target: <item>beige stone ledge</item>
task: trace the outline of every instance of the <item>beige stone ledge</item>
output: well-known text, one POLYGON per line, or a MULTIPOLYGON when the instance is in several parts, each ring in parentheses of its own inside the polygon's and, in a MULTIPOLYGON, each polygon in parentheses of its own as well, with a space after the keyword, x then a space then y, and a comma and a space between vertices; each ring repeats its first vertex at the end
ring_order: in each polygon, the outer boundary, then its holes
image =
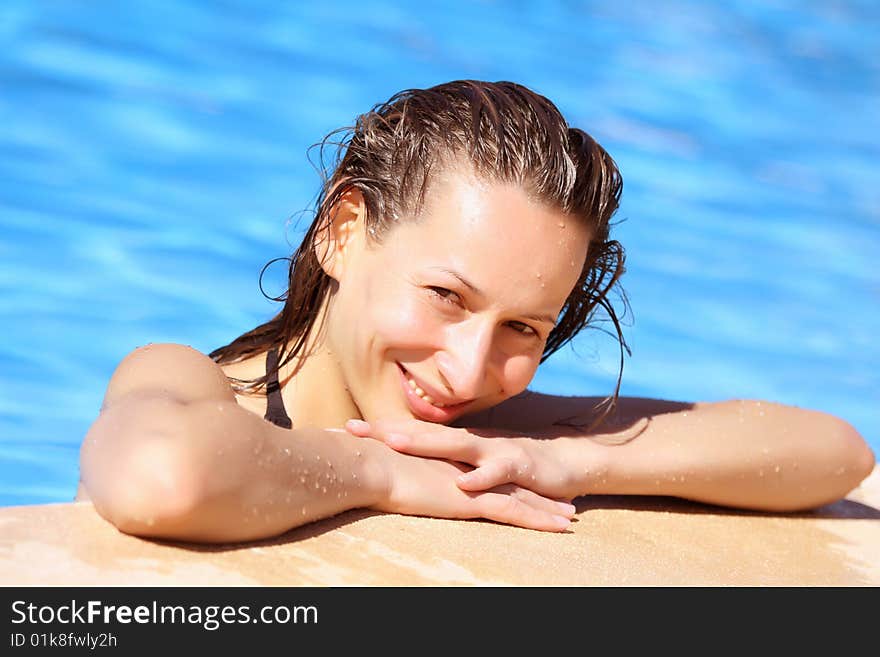
POLYGON ((352 511, 292 531, 276 539, 247 544, 206 546, 145 540, 122 534, 98 516, 89 502, 0 508, 0 585, 93 585, 435 586, 880 586, 880 467, 845 499, 810 513, 792 515, 739 512, 667 498, 599 496, 577 499, 578 515, 571 531, 563 534, 543 533, 481 521, 457 521, 352 511))

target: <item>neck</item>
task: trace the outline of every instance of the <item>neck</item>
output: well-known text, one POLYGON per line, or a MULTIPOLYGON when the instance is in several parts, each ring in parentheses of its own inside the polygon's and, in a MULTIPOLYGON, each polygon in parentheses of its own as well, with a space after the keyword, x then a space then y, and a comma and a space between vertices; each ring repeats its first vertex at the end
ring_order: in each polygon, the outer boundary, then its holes
POLYGON ((279 371, 282 398, 295 428, 310 426, 326 428, 342 428, 346 420, 353 418, 361 418, 361 414, 347 388, 339 362, 327 340, 326 320, 328 304, 325 300, 303 346, 303 350, 279 371))

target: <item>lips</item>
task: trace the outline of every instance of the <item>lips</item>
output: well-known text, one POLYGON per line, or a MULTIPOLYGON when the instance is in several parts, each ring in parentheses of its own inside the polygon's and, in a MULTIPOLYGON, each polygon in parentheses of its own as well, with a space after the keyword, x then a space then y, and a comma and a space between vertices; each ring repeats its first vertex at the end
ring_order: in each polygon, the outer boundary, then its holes
POLYGON ((408 379, 413 380, 419 388, 423 391, 425 395, 429 396, 434 403, 440 403, 446 406, 461 406, 467 404, 470 400, 458 400, 446 397, 441 393, 415 376, 398 363, 398 366, 408 379))
POLYGON ((400 372, 401 384, 410 409, 415 415, 429 421, 443 423, 450 421, 460 414, 469 405, 471 400, 461 402, 438 394, 435 388, 425 387, 424 382, 416 378, 397 362, 400 372), (409 379, 413 380, 420 389, 436 403, 444 403, 445 407, 438 407, 417 395, 409 383, 409 379))

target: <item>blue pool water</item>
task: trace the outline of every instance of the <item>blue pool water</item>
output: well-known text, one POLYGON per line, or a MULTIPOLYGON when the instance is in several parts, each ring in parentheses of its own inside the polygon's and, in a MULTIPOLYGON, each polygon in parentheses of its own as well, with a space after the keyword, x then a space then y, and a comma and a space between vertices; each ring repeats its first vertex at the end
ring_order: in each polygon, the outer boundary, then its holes
MULTIPOLYGON (((460 78, 515 79, 554 99, 571 121, 595 135, 617 159, 626 182, 617 235, 628 250, 628 274, 623 278, 634 312, 625 334, 633 349, 624 374, 623 394, 680 399, 764 398, 832 412, 851 421, 879 453, 880 327, 880 135, 880 4, 869 0, 704 3, 698 0, 622 3, 590 2, 90 2, 38 3, 6 0, 0 7, 0 304, 4 329, 0 352, 0 505, 68 501, 76 490, 78 445, 97 412, 110 374, 128 350, 148 342, 181 342, 207 352, 271 316, 276 308, 259 294, 257 275, 265 261, 290 253, 301 234, 294 218, 312 201, 318 181, 304 154, 309 144, 397 90, 460 78)), ((589 331, 543 366, 533 387, 558 394, 605 394, 613 388, 617 363, 613 340, 589 331)))

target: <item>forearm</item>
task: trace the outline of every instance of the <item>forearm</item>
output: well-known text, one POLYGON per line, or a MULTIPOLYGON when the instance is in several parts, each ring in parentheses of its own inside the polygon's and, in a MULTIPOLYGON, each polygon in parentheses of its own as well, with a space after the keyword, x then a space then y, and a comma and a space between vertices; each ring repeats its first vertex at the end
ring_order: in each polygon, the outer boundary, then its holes
POLYGON ((818 507, 844 497, 872 471, 874 456, 859 434, 847 423, 828 414, 765 402, 731 401, 699 404, 686 411, 664 413, 642 418, 622 418, 603 433, 586 437, 568 438, 576 494, 633 494, 668 495, 732 507, 786 511, 818 507))
MULTIPOLYGON (((82 452, 84 482, 98 511, 126 533, 191 541, 220 542, 250 540, 277 535, 291 528, 353 508, 371 505, 385 493, 382 468, 377 464, 384 446, 357 439, 345 433, 311 429, 289 431, 275 427, 230 401, 208 401, 176 406, 158 400, 115 411, 145 414, 143 421, 127 416, 126 426, 148 426, 152 429, 118 436, 90 449, 88 436, 82 452), (164 426, 145 416, 165 412, 164 426)), ((105 420, 104 434, 114 423, 112 407, 105 420)))

